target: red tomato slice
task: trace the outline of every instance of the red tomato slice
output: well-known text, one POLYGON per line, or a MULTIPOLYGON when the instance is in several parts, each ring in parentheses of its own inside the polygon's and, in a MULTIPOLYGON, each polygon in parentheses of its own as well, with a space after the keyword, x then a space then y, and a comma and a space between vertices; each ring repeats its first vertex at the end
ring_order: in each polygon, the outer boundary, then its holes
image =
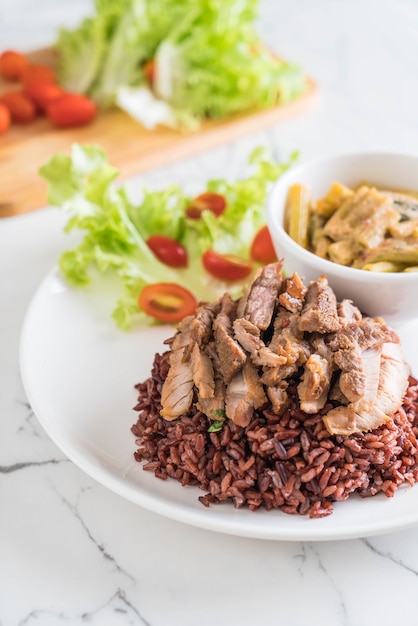
POLYGON ((197 306, 197 301, 193 294, 187 289, 175 283, 157 283, 146 286, 141 292, 138 301, 141 309, 147 314, 162 322, 169 323, 176 323, 180 321, 185 317, 193 314, 197 306))
POLYGON ((153 235, 147 240, 147 244, 158 259, 163 263, 169 266, 178 268, 183 267, 187 267, 188 263, 188 259, 187 252, 181 244, 171 238, 161 235, 153 235))
POLYGON ((253 268, 251 262, 233 255, 222 255, 212 250, 208 250, 203 254, 202 261, 205 269, 213 276, 222 280, 229 281, 236 281, 241 280, 247 277, 251 274, 253 268))
POLYGON ((226 205, 226 200, 223 195, 213 192, 204 192, 196 197, 191 204, 186 210, 186 215, 191 219, 200 219, 203 210, 209 210, 217 216, 221 215, 225 211, 226 205))
POLYGON ((250 251, 250 255, 253 260, 260 263, 265 264, 273 263, 277 261, 277 256, 270 233, 267 226, 263 226, 256 234, 252 243, 250 251))

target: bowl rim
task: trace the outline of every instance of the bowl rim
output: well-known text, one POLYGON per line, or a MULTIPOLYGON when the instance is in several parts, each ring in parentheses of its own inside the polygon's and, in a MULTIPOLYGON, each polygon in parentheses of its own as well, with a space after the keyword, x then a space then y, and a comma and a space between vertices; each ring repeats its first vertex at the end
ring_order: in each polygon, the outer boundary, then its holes
MULTIPOLYGON (((349 152, 310 159, 297 164, 291 167, 274 182, 267 199, 267 221, 273 241, 277 238, 277 234, 283 239, 285 244, 295 256, 299 256, 301 260, 310 265, 315 264, 319 272, 326 275, 337 274, 342 278, 354 280, 358 279, 372 283, 378 279, 387 282, 399 282, 403 283, 414 282, 418 276, 418 272, 374 272, 357 268, 348 267, 323 258, 304 248, 290 237, 286 231, 283 224, 284 206, 278 209, 275 203, 275 198, 281 188, 287 185, 287 180, 294 177, 298 172, 312 166, 319 166, 356 158, 401 158, 415 160, 418 168, 418 154, 382 151, 359 151, 357 152, 349 152)), ((286 260, 286 254, 282 255, 286 260)))

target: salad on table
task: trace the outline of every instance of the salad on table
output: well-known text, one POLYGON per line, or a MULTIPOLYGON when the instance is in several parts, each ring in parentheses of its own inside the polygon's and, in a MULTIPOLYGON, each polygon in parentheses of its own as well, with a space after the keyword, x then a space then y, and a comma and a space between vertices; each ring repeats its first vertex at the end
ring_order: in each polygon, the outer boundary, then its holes
POLYGON ((131 199, 125 186, 116 184, 117 170, 110 165, 103 150, 99 146, 74 144, 70 155, 57 153, 41 168, 40 173, 48 182, 48 199, 50 204, 61 207, 69 213, 66 231, 79 230, 81 234, 79 245, 61 254, 59 265, 63 276, 74 286, 85 286, 99 273, 116 276, 120 287, 120 294, 113 311, 114 320, 120 329, 128 329, 136 322, 151 322, 176 323, 193 313, 199 301, 213 300, 227 291, 234 297, 241 295, 243 287, 253 278, 258 268, 277 259, 265 219, 265 203, 271 184, 296 160, 296 154, 291 155, 287 162, 282 164, 271 159, 262 148, 256 149, 249 158, 249 172, 246 178, 231 182, 224 179, 210 180, 197 196, 191 197, 178 185, 170 185, 160 190, 142 189, 140 201, 131 199))
POLYGON ((218 119, 249 111, 265 109, 294 100, 307 90, 307 80, 300 68, 280 58, 264 44, 257 32, 255 23, 258 15, 258 0, 144 0, 95 0, 95 13, 74 29, 61 29, 56 43, 59 82, 65 89, 90 96, 101 108, 118 106, 149 128, 162 124, 185 130, 197 129, 204 119, 218 119))

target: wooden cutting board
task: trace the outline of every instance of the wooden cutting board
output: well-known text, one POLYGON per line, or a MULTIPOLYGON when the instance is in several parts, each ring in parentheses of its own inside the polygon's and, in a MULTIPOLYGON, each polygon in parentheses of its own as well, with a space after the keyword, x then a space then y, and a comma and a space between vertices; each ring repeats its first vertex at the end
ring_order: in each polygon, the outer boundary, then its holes
MULTIPOLYGON (((114 110, 100 114, 92 125, 70 129, 56 129, 47 119, 42 117, 27 125, 13 125, 0 139, 0 217, 12 216, 34 210, 47 204, 46 182, 38 176, 39 167, 58 151, 68 153, 73 143, 97 143, 104 149, 112 165, 118 168, 122 179, 146 171, 215 147, 280 123, 306 111, 316 99, 317 87, 310 79, 307 92, 294 102, 264 111, 234 117, 224 121, 206 123, 195 133, 183 134, 164 127, 148 131, 122 111, 114 110)), ((50 49, 43 49, 29 55, 32 63, 43 63, 54 67, 54 52, 50 49)), ((7 83, 0 81, 0 92, 19 88, 19 84, 7 83)))

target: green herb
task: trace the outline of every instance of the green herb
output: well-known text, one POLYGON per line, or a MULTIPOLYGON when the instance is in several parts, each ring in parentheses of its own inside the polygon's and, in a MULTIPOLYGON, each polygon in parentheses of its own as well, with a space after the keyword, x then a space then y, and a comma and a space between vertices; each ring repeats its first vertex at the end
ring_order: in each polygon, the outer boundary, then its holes
POLYGON ((208 432, 217 432, 221 431, 225 423, 225 420, 215 420, 211 425, 208 429, 208 432))
POLYGON ((213 411, 213 414, 215 417, 224 418, 226 417, 226 414, 224 409, 217 409, 213 411))
MULTIPOLYGON (((145 285, 160 282, 175 282, 188 288, 198 300, 209 300, 218 298, 227 288, 225 283, 210 276, 204 269, 201 262, 202 253, 211 248, 222 254, 232 254, 248 259, 254 235, 265 222, 265 205, 270 186, 294 162, 295 154, 283 165, 270 159, 264 151, 258 149, 250 158, 251 173, 246 178, 233 182, 222 179, 209 181, 206 189, 223 194, 227 203, 226 211, 218 217, 209 211, 203 211, 201 219, 192 221, 185 216, 185 210, 191 200, 180 187, 171 184, 164 190, 151 191, 144 188, 141 201, 135 203, 130 200, 125 188, 114 183, 118 173, 108 162, 105 153, 97 146, 83 146, 74 144, 70 155, 56 154, 41 168, 40 175, 48 181, 48 200, 52 204, 63 208, 70 215, 65 231, 79 230, 82 236, 79 244, 61 255, 59 265, 64 277, 74 286, 87 285, 98 273, 115 277, 119 290, 119 296, 113 311, 113 317, 120 328, 127 329, 136 321, 145 321, 144 313, 139 309, 138 296, 145 285), (146 244, 146 240, 153 234, 165 235, 178 241, 188 250, 189 266, 184 269, 173 269, 159 262, 146 244)), ((232 297, 241 296, 243 283, 227 284, 232 297)))

